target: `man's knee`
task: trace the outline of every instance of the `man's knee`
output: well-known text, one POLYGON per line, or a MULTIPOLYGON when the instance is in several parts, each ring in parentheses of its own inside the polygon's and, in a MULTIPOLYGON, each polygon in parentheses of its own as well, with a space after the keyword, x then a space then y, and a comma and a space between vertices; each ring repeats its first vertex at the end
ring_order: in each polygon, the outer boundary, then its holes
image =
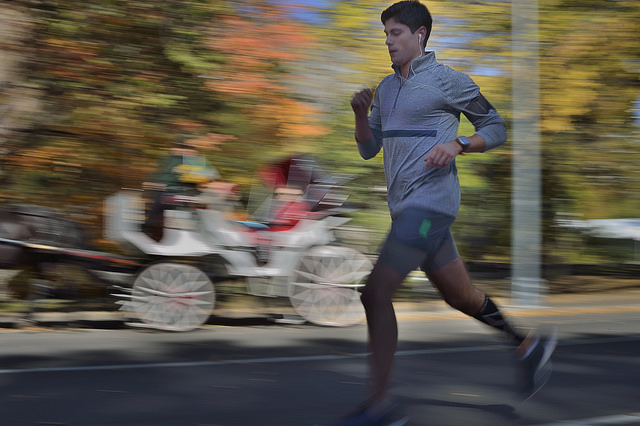
POLYGON ((402 283, 404 277, 392 268, 386 265, 376 264, 361 293, 361 300, 366 309, 368 307, 378 306, 391 303, 392 298, 395 291, 402 283))
POLYGON ((377 281, 368 281, 361 293, 361 301, 366 310, 367 309, 371 308, 375 309, 380 306, 391 302, 392 296, 389 292, 384 290, 384 283, 377 281))

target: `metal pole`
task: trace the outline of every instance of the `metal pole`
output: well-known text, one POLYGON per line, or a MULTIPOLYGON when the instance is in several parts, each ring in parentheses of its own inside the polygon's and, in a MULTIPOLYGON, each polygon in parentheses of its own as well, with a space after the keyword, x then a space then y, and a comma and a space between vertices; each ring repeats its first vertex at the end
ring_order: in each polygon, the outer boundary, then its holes
POLYGON ((541 195, 539 109, 538 24, 538 4, 536 0, 512 0, 512 46, 513 76, 512 181, 512 303, 521 306, 534 306, 542 303, 543 283, 541 272, 541 195))

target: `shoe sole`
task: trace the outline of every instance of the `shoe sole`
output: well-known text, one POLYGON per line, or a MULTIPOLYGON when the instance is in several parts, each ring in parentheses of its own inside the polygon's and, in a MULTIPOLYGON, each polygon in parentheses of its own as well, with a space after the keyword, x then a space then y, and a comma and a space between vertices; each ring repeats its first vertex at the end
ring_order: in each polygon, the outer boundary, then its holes
MULTIPOLYGON (((391 423, 386 423, 383 425, 381 426, 403 426, 407 424, 409 420, 409 418, 408 416, 404 417, 404 418, 390 422, 391 423)), ((316 424, 313 426, 323 426, 325 425, 316 424)))
POLYGON ((554 352, 557 345, 557 328, 553 327, 549 335, 544 343, 544 351, 534 375, 534 386, 530 393, 522 395, 522 400, 527 401, 537 393, 548 381, 552 372, 552 362, 550 361, 551 357, 554 352))
POLYGON ((401 419, 394 421, 390 423, 386 424, 386 426, 402 426, 408 423, 409 419, 409 417, 408 416, 401 419))
POLYGON ((536 372, 538 374, 537 381, 534 385, 534 388, 528 393, 521 396, 521 401, 526 401, 533 397, 548 381, 551 375, 552 371, 552 364, 549 360, 547 363, 536 372))
POLYGON ((557 345, 557 328, 553 327, 550 334, 547 339, 544 343, 544 352, 539 365, 542 366, 546 365, 549 361, 557 345))

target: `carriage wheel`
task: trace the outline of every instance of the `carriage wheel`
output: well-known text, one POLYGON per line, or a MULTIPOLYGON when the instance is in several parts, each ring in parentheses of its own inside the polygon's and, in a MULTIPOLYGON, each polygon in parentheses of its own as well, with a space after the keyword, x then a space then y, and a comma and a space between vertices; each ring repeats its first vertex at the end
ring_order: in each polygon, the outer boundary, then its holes
POLYGON ((372 263, 365 255, 358 251, 350 248, 335 246, 321 246, 313 248, 302 256, 294 271, 289 290, 290 301, 296 312, 309 321, 319 325, 346 326, 356 324, 364 319, 364 310, 361 303, 358 289, 363 286, 366 278, 370 273, 372 268, 372 263))
POLYGON ((132 289, 131 302, 126 304, 140 320, 149 327, 175 331, 185 331, 194 329, 202 325, 209 317, 213 309, 215 298, 215 292, 213 284, 206 274, 195 266, 177 263, 155 263, 142 270, 135 278, 132 289))

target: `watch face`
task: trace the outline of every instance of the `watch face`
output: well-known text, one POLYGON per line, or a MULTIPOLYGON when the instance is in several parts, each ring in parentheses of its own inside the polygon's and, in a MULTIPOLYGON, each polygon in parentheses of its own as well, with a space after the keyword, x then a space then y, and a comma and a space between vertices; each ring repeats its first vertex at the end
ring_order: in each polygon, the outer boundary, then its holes
POLYGON ((471 143, 468 138, 464 137, 460 137, 458 138, 457 139, 458 143, 460 144, 463 149, 463 152, 467 150, 469 147, 471 143))

